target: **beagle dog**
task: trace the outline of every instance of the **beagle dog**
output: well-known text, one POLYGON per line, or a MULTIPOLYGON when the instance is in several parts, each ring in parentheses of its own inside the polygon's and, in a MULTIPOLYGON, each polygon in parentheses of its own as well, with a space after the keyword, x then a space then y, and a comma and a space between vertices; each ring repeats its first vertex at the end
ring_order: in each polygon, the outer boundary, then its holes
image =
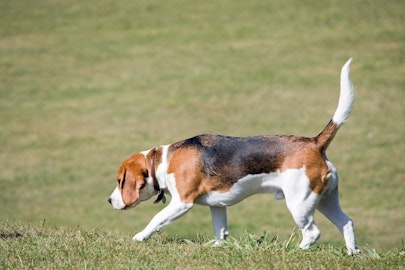
POLYGON ((328 218, 340 231, 343 235, 348 253, 352 254, 361 252, 356 244, 352 220, 340 209, 338 191, 338 176, 336 168, 327 158, 325 152, 340 127, 350 115, 352 108, 354 91, 350 78, 350 64, 352 59, 348 59, 341 71, 340 92, 338 106, 332 119, 318 135, 312 138, 288 135, 271 135, 248 137, 235 137, 204 134, 172 144, 159 146, 133 155, 123 162, 118 171, 116 188, 108 199, 113 208, 119 210, 132 208, 141 202, 158 195, 154 203, 165 202, 165 193, 170 194, 171 202, 155 216, 145 228, 134 236, 132 240, 143 241, 149 238, 152 234, 186 213, 196 204, 210 206, 213 226, 218 244, 225 240, 229 233, 227 221, 226 207, 237 203, 254 194, 261 193, 272 193, 277 200, 285 199, 287 207, 302 233, 302 239, 299 248, 308 249, 320 236, 320 231, 314 221, 314 210, 318 210, 328 218))

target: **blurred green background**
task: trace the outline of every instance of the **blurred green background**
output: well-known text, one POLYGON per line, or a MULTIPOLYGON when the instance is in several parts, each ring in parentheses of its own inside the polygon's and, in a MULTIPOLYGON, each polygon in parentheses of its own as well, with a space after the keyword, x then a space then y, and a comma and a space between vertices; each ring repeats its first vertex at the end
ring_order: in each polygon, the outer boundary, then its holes
MULTIPOLYGON (((116 229, 131 236, 144 227, 162 206, 146 202, 131 211, 113 211, 107 200, 115 185, 115 174, 121 162, 133 153, 202 133, 212 133, 239 136, 266 134, 296 134, 314 137, 331 118, 338 102, 340 68, 349 57, 353 57, 352 77, 356 90, 354 110, 350 119, 341 129, 328 151, 328 156, 340 170, 341 207, 354 219, 359 244, 381 249, 400 247, 405 233, 404 97, 405 93, 405 1, 379 1, 259 1, 114 1, 110 0, 88 1, 64 0, 20 1, 0 0, 0 220, 21 221, 31 224, 70 227, 116 229)), ((252 197, 228 210, 231 235, 238 236, 246 230, 258 234, 266 230, 287 239, 295 225, 283 202, 275 201, 272 196, 261 195, 252 197)), ((186 237, 197 234, 213 235, 209 209, 197 205, 191 212, 165 229, 167 233, 186 237)), ((343 242, 336 228, 318 214, 316 218, 322 232, 321 241, 343 242)))

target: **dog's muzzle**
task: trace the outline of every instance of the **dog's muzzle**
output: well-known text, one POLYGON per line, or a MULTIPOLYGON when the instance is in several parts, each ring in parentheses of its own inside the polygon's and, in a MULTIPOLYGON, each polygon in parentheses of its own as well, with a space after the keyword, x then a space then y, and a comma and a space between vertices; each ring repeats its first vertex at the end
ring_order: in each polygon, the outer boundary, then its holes
POLYGON ((126 206, 122 199, 121 193, 118 188, 115 188, 114 192, 111 195, 108 200, 108 201, 112 206, 113 208, 117 210, 121 210, 126 208, 126 206))

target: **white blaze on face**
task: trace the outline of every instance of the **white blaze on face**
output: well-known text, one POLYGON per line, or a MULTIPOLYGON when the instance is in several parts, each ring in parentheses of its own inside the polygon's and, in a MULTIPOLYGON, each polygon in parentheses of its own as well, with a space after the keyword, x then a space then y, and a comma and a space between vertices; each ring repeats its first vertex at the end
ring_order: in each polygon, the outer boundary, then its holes
POLYGON ((126 206, 123 201, 122 196, 120 191, 117 186, 113 192, 110 197, 111 201, 112 207, 117 210, 121 210, 125 208, 126 206))

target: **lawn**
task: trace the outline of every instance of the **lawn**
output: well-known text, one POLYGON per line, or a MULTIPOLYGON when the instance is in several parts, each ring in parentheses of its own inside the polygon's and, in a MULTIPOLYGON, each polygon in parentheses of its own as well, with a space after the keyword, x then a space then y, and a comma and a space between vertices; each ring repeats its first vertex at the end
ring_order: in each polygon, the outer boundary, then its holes
MULTIPOLYGON (((405 107, 405 3, 401 1, 270 1, 112 1, 108 0, 92 1, 7 1, 0 1, 0 218, 1 226, 0 255, 13 246, 28 254, 31 241, 36 246, 47 240, 28 236, 56 235, 70 237, 78 231, 90 234, 90 243, 95 230, 101 238, 100 243, 104 248, 128 242, 127 253, 132 248, 141 252, 160 241, 182 247, 181 241, 191 241, 193 249, 213 238, 209 209, 198 206, 181 219, 166 227, 162 235, 138 247, 130 241, 132 235, 141 230, 163 206, 147 202, 130 211, 113 211, 107 200, 115 185, 115 175, 121 162, 133 153, 162 144, 167 144, 201 133, 211 133, 238 136, 265 134, 296 134, 315 137, 326 124, 336 108, 339 92, 339 69, 349 57, 353 57, 352 78, 356 90, 354 109, 349 121, 342 127, 328 150, 328 156, 339 169, 342 207, 354 221, 360 247, 382 254, 398 254, 396 263, 404 260, 405 212, 405 107), (22 233, 29 238, 8 236, 16 227, 25 232, 45 230, 44 234, 22 233)), ((252 197, 227 210, 231 234, 236 240, 248 234, 261 235, 266 231, 283 243, 289 239, 295 227, 283 201, 276 201, 270 196, 261 195, 252 197)), ((320 215, 315 216, 322 233, 318 246, 302 255, 315 254, 321 250, 340 250, 344 244, 337 229, 320 215)), ((239 258, 246 264, 255 264, 257 257, 242 252, 239 258)), ((102 262, 108 267, 113 263, 106 257, 102 262)), ((209 260, 210 249, 201 246, 209 260)), ((236 265, 221 265, 230 268, 236 265)))

